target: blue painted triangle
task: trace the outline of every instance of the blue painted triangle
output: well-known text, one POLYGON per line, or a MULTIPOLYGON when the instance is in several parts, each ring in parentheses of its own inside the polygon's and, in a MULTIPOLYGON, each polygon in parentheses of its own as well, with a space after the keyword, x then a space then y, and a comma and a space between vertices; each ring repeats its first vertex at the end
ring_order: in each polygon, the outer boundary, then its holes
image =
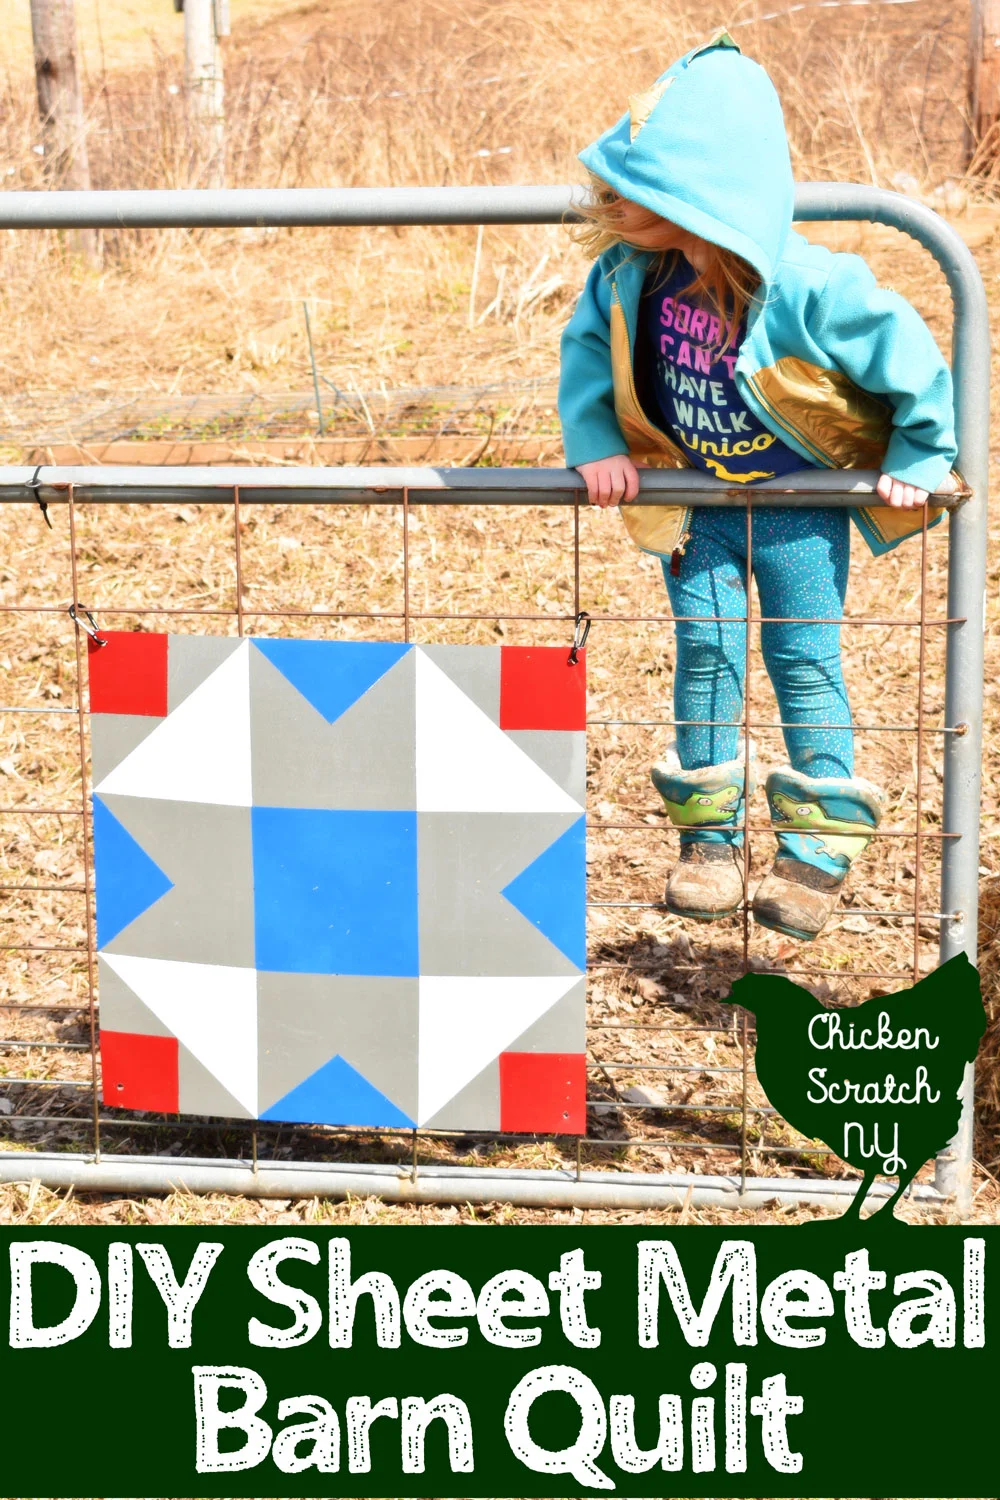
POLYGON ((504 888, 501 894, 556 947, 580 969, 586 968, 586 820, 582 816, 504 888))
POLYGON ((103 947, 173 887, 173 883, 97 796, 93 800, 93 832, 95 853, 97 938, 99 947, 103 947))
POLYGON ((351 642, 255 638, 253 644, 331 724, 377 682, 412 646, 403 643, 351 642))
POLYGON ((261 1119, 303 1123, 383 1127, 413 1127, 415 1123, 338 1054, 308 1077, 261 1115, 261 1119))

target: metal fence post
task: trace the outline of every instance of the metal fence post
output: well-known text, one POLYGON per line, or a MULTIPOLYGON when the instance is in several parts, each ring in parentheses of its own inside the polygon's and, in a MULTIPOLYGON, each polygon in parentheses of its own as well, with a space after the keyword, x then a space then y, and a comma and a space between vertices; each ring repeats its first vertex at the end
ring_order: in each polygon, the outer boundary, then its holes
MULTIPOLYGON (((960 836, 942 841, 941 911, 957 913, 956 919, 941 925, 940 955, 942 963, 963 950, 976 962, 978 941, 979 813, 980 807, 990 409, 989 311, 984 285, 971 252, 954 230, 921 203, 887 192, 859 187, 808 185, 799 190, 796 206, 811 218, 869 218, 893 225, 914 237, 933 254, 948 280, 954 307, 952 362, 954 378, 959 470, 973 491, 972 498, 950 517, 948 571, 948 616, 958 622, 947 626, 945 723, 966 726, 964 733, 946 735, 943 751, 943 828, 960 836)), ((972 1195, 974 1069, 969 1066, 962 1086, 963 1110, 958 1133, 938 1158, 934 1183, 943 1194, 953 1197, 959 1217, 970 1212, 972 1195)))
MULTIPOLYGON (((959 465, 974 494, 950 519, 948 615, 966 622, 948 626, 945 709, 946 723, 969 725, 964 735, 946 735, 944 749, 943 822, 946 829, 961 829, 961 839, 944 841, 942 871, 942 910, 960 912, 961 918, 941 928, 941 958, 943 962, 963 949, 975 963, 978 943, 979 825, 983 724, 983 697, 990 406, 990 364, 988 310, 984 288, 971 255, 962 244, 953 272, 945 265, 955 303, 954 349, 959 465)), ((963 1112, 958 1134, 937 1161, 936 1186, 945 1194, 954 1195, 959 1216, 971 1209, 972 1185, 974 1069, 968 1067, 963 1085, 963 1112)))

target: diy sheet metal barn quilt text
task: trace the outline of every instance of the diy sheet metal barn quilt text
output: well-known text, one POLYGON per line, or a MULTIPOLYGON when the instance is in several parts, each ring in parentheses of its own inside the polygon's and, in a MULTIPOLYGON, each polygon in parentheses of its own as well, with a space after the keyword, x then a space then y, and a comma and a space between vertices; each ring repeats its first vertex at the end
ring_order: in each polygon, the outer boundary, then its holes
POLYGON ((585 660, 570 665, 566 648, 440 646, 111 632, 89 655, 103 1087, 106 1104, 150 1110, 327 1124, 578 1133, 585 1128, 585 660))

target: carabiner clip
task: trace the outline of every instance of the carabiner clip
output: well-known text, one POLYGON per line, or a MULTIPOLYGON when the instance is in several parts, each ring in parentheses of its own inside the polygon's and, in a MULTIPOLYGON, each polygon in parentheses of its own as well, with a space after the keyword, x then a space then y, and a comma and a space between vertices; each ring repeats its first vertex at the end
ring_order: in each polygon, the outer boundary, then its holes
POLYGON ((589 635, 592 621, 588 612, 580 611, 576 616, 573 640, 567 663, 572 666, 578 665, 579 652, 584 648, 589 635))
POLYGON ((93 642, 96 648, 104 647, 108 642, 100 636, 96 620, 90 610, 83 606, 80 607, 85 619, 81 619, 75 604, 71 604, 68 608, 68 614, 76 626, 84 631, 93 642))

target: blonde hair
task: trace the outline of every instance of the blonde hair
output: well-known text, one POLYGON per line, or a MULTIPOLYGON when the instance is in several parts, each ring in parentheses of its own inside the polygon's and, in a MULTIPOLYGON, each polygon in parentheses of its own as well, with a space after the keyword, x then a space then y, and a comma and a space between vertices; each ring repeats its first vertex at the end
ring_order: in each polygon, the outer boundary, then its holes
MULTIPOLYGON (((718 312, 725 339, 718 352, 723 354, 734 344, 744 317, 760 286, 760 277, 751 265, 733 252, 708 243, 711 253, 708 264, 683 291, 688 294, 705 295, 718 312)), ((618 225, 617 207, 623 197, 591 173, 589 197, 579 208, 581 220, 570 229, 572 237, 588 255, 595 259, 612 246, 629 243, 618 225)), ((679 251, 667 249, 655 252, 655 284, 661 283, 672 273, 679 251)), ((638 210, 632 228, 645 231, 667 221, 661 216, 641 205, 634 205, 638 210)))

